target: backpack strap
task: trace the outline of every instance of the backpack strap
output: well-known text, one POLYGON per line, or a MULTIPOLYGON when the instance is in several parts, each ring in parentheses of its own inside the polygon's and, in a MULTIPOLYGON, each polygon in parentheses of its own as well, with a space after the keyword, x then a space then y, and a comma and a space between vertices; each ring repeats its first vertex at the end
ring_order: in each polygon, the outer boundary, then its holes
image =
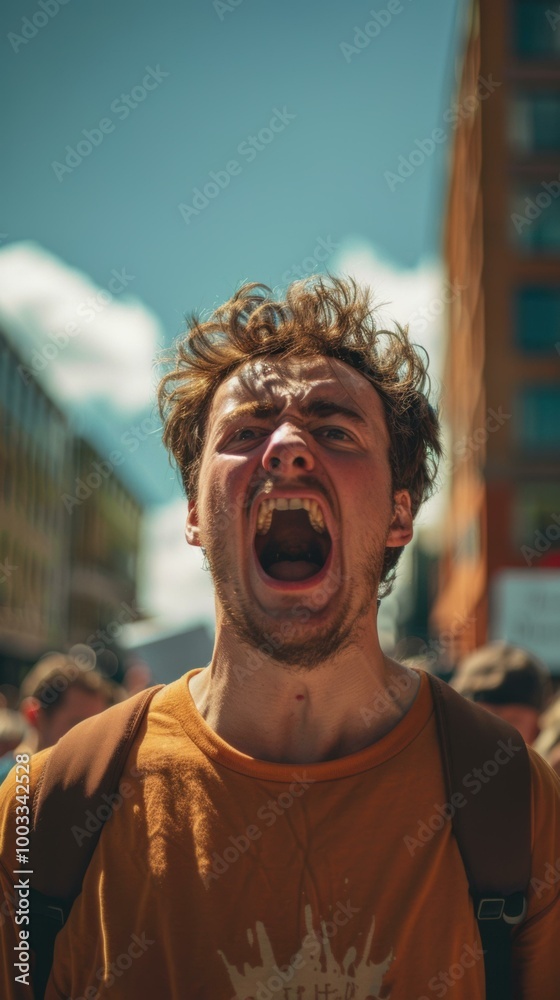
POLYGON ((143 691, 74 727, 53 746, 35 789, 31 810, 30 855, 33 859, 33 873, 30 877, 31 947, 35 956, 33 977, 36 999, 43 997, 52 964, 55 938, 67 919, 75 898, 80 895, 83 879, 106 821, 123 798, 118 792, 119 782, 130 750, 152 698, 164 685, 159 685, 143 691))
POLYGON ((456 805, 452 818, 453 829, 466 871, 485 957, 486 997, 490 1000, 513 1000, 511 928, 523 920, 526 910, 526 895, 531 873, 531 774, 528 750, 519 732, 507 723, 466 699, 437 677, 429 673, 442 755, 442 763, 449 803, 456 805))

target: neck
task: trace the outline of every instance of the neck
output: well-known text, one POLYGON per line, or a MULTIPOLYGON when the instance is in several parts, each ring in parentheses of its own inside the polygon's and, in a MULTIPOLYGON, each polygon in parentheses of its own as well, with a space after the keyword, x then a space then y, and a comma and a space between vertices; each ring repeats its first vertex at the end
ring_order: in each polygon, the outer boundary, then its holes
POLYGON ((259 653, 258 660, 250 655, 252 651, 221 626, 218 630, 212 664, 191 679, 189 689, 198 710, 208 725, 229 745, 253 758, 281 763, 307 764, 336 759, 358 751, 376 742, 396 726, 412 705, 420 683, 419 675, 383 654, 375 627, 316 668, 307 671, 280 663, 259 653))

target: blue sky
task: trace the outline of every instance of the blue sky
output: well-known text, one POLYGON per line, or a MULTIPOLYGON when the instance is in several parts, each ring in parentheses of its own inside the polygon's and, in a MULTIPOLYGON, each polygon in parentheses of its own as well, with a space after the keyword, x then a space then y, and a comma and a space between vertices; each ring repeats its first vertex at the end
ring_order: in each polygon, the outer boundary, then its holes
MULTIPOLYGON (((128 386, 135 350, 144 357, 148 340, 158 351, 181 331, 186 313, 218 305, 245 279, 281 286, 286 273, 313 257, 321 243, 338 248, 315 268, 340 267, 359 249, 397 274, 413 274, 417 285, 439 254, 449 145, 445 140, 393 191, 384 176, 443 123, 443 115, 454 99, 455 71, 464 5, 460 0, 393 0, 386 2, 295 0, 207 0, 97 3, 92 0, 42 0, 6 0, 2 12, 0 82, 12 98, 4 109, 3 206, 0 228, 7 251, 20 241, 30 241, 98 287, 107 288, 114 268, 133 277, 114 306, 123 304, 103 331, 104 315, 83 340, 80 365, 87 364, 87 345, 110 336, 116 353, 108 361, 104 396, 94 378, 77 379, 81 425, 109 447, 135 422, 150 415, 151 399, 137 398, 134 411, 121 405, 118 382, 128 386), (212 171, 225 187, 186 223, 179 210, 212 180, 212 171), (137 341, 129 317, 144 308, 145 322, 137 341), (88 149, 84 130, 97 141, 87 156, 67 150, 88 149), (252 150, 246 144, 270 124, 252 150)), ((179 495, 155 433, 151 433, 122 472, 140 484, 149 502, 175 500, 179 495)), ((32 269, 22 274, 17 310, 34 281, 32 269)), ((35 331, 35 346, 45 334, 35 331)))
POLYGON ((104 286, 111 268, 123 266, 139 277, 135 292, 158 314, 169 337, 179 332, 185 311, 218 302, 246 277, 277 284, 279 275, 310 253, 318 236, 338 241, 352 235, 370 240, 398 264, 410 266, 439 249, 444 148, 391 194, 383 175, 438 125, 449 98, 455 39, 456 3, 445 0, 407 0, 363 50, 345 57, 341 49, 371 19, 369 11, 387 9, 383 3, 245 0, 220 15, 211 0, 97 3, 92 0, 69 0, 26 44, 8 41, 8 34, 21 35, 22 20, 41 11, 36 2, 8 0, 3 6, 2 91, 13 95, 4 118, 5 206, 2 225, 10 240, 32 238, 104 286), (241 141, 268 125, 275 106, 297 117, 187 226, 176 208, 234 157, 241 141), (78 167, 58 180, 51 165, 108 116, 115 127, 78 167), (149 66, 169 74, 125 119, 110 110, 113 102, 140 84, 149 66))

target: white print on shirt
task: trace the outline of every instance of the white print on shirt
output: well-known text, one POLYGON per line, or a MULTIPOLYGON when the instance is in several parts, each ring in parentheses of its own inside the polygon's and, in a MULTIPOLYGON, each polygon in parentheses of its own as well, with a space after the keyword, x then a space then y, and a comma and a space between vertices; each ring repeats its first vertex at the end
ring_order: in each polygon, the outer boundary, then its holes
POLYGON ((234 1000, 316 1000, 320 997, 330 1000, 373 1000, 380 997, 383 977, 393 960, 393 951, 389 953, 383 962, 377 965, 368 961, 375 927, 375 917, 373 917, 362 955, 358 960, 356 947, 349 947, 340 964, 334 957, 330 939, 335 937, 340 927, 345 925, 360 910, 347 903, 338 903, 330 921, 320 920, 321 933, 314 930, 311 905, 305 906, 305 923, 308 933, 298 951, 287 965, 279 966, 275 958, 273 948, 263 923, 257 920, 254 930, 247 929, 248 942, 252 948, 256 938, 260 951, 260 964, 253 967, 247 961, 243 962, 243 973, 230 963, 222 951, 217 951, 224 963, 235 992, 234 1000))

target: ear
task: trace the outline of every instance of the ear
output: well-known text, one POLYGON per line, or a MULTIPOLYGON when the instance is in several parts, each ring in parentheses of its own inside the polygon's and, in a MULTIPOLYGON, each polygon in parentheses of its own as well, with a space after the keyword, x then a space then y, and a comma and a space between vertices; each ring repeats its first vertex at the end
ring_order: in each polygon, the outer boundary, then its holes
POLYGON ((386 543, 386 547, 400 547, 404 546, 410 542, 413 536, 413 521, 411 509, 411 499, 408 490, 398 491, 394 496, 394 515, 390 525, 388 537, 386 543))
POLYGON ((41 706, 39 700, 31 696, 27 696, 20 704, 19 710, 29 724, 36 729, 38 725, 38 716, 41 706))
POLYGON ((201 546, 202 544, 199 525, 198 522, 198 511, 196 501, 190 500, 188 502, 188 510, 185 528, 185 536, 188 544, 195 546, 201 546))

